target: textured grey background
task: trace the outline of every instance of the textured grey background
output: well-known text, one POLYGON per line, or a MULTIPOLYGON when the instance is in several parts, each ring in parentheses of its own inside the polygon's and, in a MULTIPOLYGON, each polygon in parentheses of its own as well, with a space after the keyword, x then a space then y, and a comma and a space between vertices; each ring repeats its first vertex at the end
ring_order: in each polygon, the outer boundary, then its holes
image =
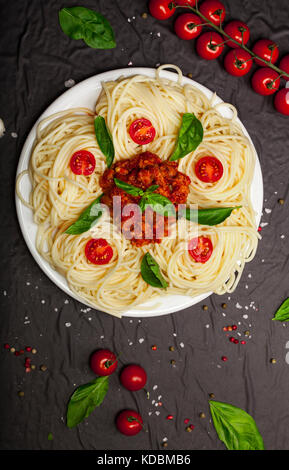
MULTIPOLYGON (((228 402, 247 410, 255 419, 268 449, 289 449, 289 406, 288 402, 289 366, 286 362, 286 346, 289 336, 288 325, 270 321, 282 301, 289 295, 288 194, 288 159, 289 119, 274 111, 272 99, 259 96, 251 90, 248 77, 237 79, 230 76, 223 69, 222 58, 211 63, 199 59, 195 54, 193 43, 180 41, 173 32, 173 19, 163 22, 141 16, 147 9, 147 0, 119 0, 115 1, 1 0, 0 28, 1 40, 0 116, 5 123, 6 133, 0 141, 1 213, 1 344, 8 343, 18 349, 29 344, 37 349, 37 355, 31 357, 37 368, 29 374, 25 373, 24 356, 15 357, 1 346, 1 398, 0 403, 1 449, 161 449, 164 437, 168 439, 168 449, 225 449, 216 434, 210 419, 208 407, 208 394, 213 392, 217 400, 228 402), (129 65, 154 67, 164 63, 173 63, 181 67, 184 73, 192 73, 194 79, 214 90, 225 100, 237 106, 240 117, 249 131, 258 151, 264 178, 264 205, 262 239, 255 259, 246 268, 237 290, 230 297, 213 295, 206 302, 210 309, 202 311, 202 304, 174 314, 152 319, 116 319, 106 314, 90 310, 65 295, 44 275, 29 253, 19 229, 14 206, 14 185, 16 168, 22 146, 32 125, 49 104, 66 90, 65 82, 71 78, 77 83, 90 76, 111 69, 125 67, 129 65), (88 363, 89 353, 100 347, 107 347, 121 354, 120 365, 136 361, 147 369, 150 400, 142 390, 133 394, 120 387, 118 373, 111 377, 108 394, 101 407, 76 429, 70 430, 64 425, 67 400, 76 387, 93 379, 88 363), (115 50, 97 51, 89 48, 81 41, 70 40, 62 32, 58 24, 58 11, 62 6, 83 5, 98 10, 109 19, 116 33, 117 46, 115 50), (127 407, 139 409, 148 430, 130 439, 116 432, 114 421, 117 411, 127 407), (244 346, 231 344, 221 328, 236 323, 243 339, 245 330, 250 330, 250 337, 244 346), (184 421, 187 417, 195 427, 194 432, 186 433, 184 421), (287 199, 284 207, 278 204, 278 198, 287 199), (40 364, 48 365, 46 373, 39 370, 40 364), (228 363, 221 362, 221 355, 228 355, 228 363), (175 416, 171 422, 165 418, 168 414, 175 416), (276 364, 269 363, 272 357, 278 359, 276 364), (162 402, 162 406, 155 406, 153 400, 162 402), (200 411, 207 415, 203 420, 199 416, 200 411), (48 433, 53 433, 53 441, 48 440, 48 433), (20 390, 26 394, 21 398, 17 395, 20 390), (221 306, 224 301, 228 306, 225 311, 221 306), (155 351, 151 349, 153 343, 159 348, 155 351), (175 368, 169 363, 175 358, 175 368)), ((251 45, 257 38, 270 37, 280 45, 281 55, 289 52, 288 31, 289 7, 287 0, 225 0, 227 18, 240 19, 248 23, 251 30, 251 45)))

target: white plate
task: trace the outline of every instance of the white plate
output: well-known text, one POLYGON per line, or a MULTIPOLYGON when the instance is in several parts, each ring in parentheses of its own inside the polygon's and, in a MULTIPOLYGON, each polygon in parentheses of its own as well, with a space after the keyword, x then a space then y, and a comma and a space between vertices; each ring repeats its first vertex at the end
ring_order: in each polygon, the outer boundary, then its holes
MULTIPOLYGON (((49 106, 36 122, 28 136, 21 153, 16 175, 28 168, 29 161, 36 134, 36 126, 40 120, 57 112, 76 107, 86 107, 94 110, 97 99, 101 90, 102 82, 139 74, 155 77, 155 69, 149 68, 126 68, 124 69, 114 70, 99 74, 85 80, 65 92, 49 106)), ((36 249, 35 244, 37 225, 33 222, 32 211, 23 204, 16 195, 16 206, 19 223, 26 243, 33 257, 47 276, 60 288, 69 295, 87 306, 94 307, 71 291, 64 277, 56 271, 41 257, 36 249)), ((213 293, 209 292, 193 298, 186 296, 169 295, 145 304, 148 308, 144 310, 138 307, 127 311, 122 315, 136 317, 149 317, 167 314, 187 308, 201 301, 213 293)), ((251 190, 251 195, 253 207, 256 212, 256 223, 259 224, 261 216, 263 201, 263 184, 260 164, 255 149, 256 157, 256 165, 251 190)), ((183 84, 189 83, 202 91, 209 98, 213 95, 212 91, 187 77, 183 77, 183 84)), ((31 188, 29 178, 24 177, 21 182, 21 192, 28 201, 31 188)), ((160 76, 175 81, 179 78, 176 73, 163 70, 160 76)), ((231 117, 231 111, 225 106, 219 109, 224 117, 231 117)), ((239 121, 246 136, 252 142, 248 133, 240 121, 239 121)), ((224 101, 216 97, 216 104, 224 101)))

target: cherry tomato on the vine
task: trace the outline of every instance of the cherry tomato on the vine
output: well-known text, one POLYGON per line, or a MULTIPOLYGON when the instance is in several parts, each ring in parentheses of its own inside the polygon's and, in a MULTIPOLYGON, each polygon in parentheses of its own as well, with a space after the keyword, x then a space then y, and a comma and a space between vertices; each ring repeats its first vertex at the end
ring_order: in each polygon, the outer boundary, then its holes
POLYGON ((90 367, 95 374, 99 376, 105 376, 110 375, 114 372, 117 367, 118 362, 115 354, 107 349, 101 349, 103 350, 98 350, 93 353, 90 359, 90 367))
POLYGON ((83 175, 87 176, 91 175, 94 171, 95 167, 96 164, 94 155, 90 152, 86 150, 80 150, 75 152, 72 156, 70 160, 70 167, 73 173, 77 175, 83 175))
POLYGON ((179 16, 175 22, 174 27, 176 33, 179 38, 186 40, 190 40, 195 38, 200 35, 201 31, 202 31, 201 20, 198 16, 192 13, 186 13, 179 16))
POLYGON ((136 412, 132 410, 122 410, 118 415, 116 419, 116 425, 119 431, 123 434, 129 436, 135 435, 139 433, 142 429, 143 425, 143 421, 140 415, 136 412))
POLYGON ((283 88, 276 93, 274 100, 274 105, 276 109, 278 112, 289 116, 289 89, 287 88, 283 88))
POLYGON ((196 0, 175 0, 174 4, 181 6, 187 6, 194 7, 196 3, 196 0))
MULTIPOLYGON (((244 23, 240 21, 236 20, 229 22, 224 28, 225 33, 226 33, 233 39, 241 44, 246 45, 249 40, 250 36, 250 32, 248 26, 244 23)), ((231 41, 227 41, 226 45, 232 48, 238 48, 238 45, 231 41)), ((225 39, 227 39, 226 36, 225 39)))
MULTIPOLYGON (((289 75, 289 55, 285 55, 281 60, 279 66, 280 69, 285 72, 289 75)), ((285 76, 282 77, 287 81, 289 81, 289 77, 285 76)))
POLYGON ((123 370, 120 376, 120 380, 123 386, 129 390, 132 391, 136 391, 142 389, 145 385, 147 381, 147 375, 145 371, 141 366, 132 364, 127 366, 123 369, 123 370))
MULTIPOLYGON (((268 39, 262 39, 257 41, 254 45, 252 49, 252 52, 261 58, 273 64, 276 62, 279 56, 279 51, 278 47, 276 43, 268 39)), ((256 64, 263 67, 266 67, 266 63, 258 59, 254 59, 256 64)))
POLYGON ((213 246, 210 238, 202 236, 190 240, 188 247, 188 248, 190 256, 197 262, 203 263, 203 264, 207 262, 211 256, 213 251, 213 246))
POLYGON ((225 10, 225 6, 218 0, 205 0, 199 7, 199 11, 208 19, 213 23, 218 26, 224 21, 226 12, 225 10))
POLYGON ((148 119, 144 118, 140 118, 132 122, 129 128, 129 134, 132 140, 139 145, 145 145, 153 141, 155 137, 156 131, 152 124, 148 119))
POLYGON ((174 14, 175 10, 175 8, 171 8, 171 10, 169 6, 173 3, 171 0, 150 0, 149 4, 149 8, 151 15, 155 18, 159 20, 165 20, 169 18, 174 14))
POLYGON ((106 240, 101 238, 97 239, 92 238, 86 243, 85 248, 85 255, 88 261, 93 264, 97 265, 101 265, 108 264, 113 256, 113 249, 109 243, 106 240))
POLYGON ((253 64, 253 60, 251 55, 248 52, 241 48, 237 48, 229 51, 226 55, 224 59, 224 66, 227 72, 232 75, 238 77, 246 75, 251 69, 253 64))
POLYGON ((206 32, 201 35, 197 40, 196 47, 197 54, 201 57, 207 60, 211 60, 215 59, 220 56, 224 48, 223 42, 223 38, 219 34, 215 32, 206 32))
POLYGON ((280 79, 278 73, 268 67, 262 67, 253 74, 251 82, 253 87, 254 91, 262 95, 270 95, 275 93, 279 89, 280 85, 280 79))

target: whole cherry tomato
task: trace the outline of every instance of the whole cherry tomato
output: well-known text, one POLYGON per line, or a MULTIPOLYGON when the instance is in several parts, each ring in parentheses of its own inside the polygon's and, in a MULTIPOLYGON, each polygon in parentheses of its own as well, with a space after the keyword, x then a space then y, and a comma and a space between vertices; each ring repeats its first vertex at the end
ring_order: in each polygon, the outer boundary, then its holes
MULTIPOLYGON (((279 56, 279 50, 277 44, 272 41, 268 39, 261 39, 255 43, 252 49, 252 52, 257 55, 261 58, 273 64, 276 62, 279 56)), ((266 67, 266 63, 257 59, 255 59, 255 63, 260 66, 265 67, 266 67)))
POLYGON ((143 425, 143 421, 140 415, 136 412, 132 410, 123 410, 123 411, 119 413, 116 419, 116 425, 119 431, 123 434, 129 436, 135 435, 139 433, 142 429, 143 425))
POLYGON ((219 34, 215 32, 206 32, 201 35, 198 39, 196 45, 196 50, 198 55, 203 58, 207 60, 212 60, 220 56, 224 48, 223 42, 223 38, 219 34))
POLYGON ((232 75, 238 77, 246 75, 251 69, 253 64, 253 60, 251 55, 248 52, 241 48, 237 48, 228 52, 225 57, 224 62, 224 66, 227 72, 232 75))
POLYGON ((226 12, 225 10, 225 6, 218 0, 204 0, 199 7, 199 11, 208 19, 213 23, 218 26, 224 21, 226 12))
MULTIPOLYGON (((224 27, 224 31, 233 39, 241 44, 246 45, 249 40, 250 36, 250 32, 248 26, 244 23, 240 21, 236 20, 230 22, 224 27)), ((232 48, 238 48, 238 45, 231 41, 227 41, 226 45, 232 48)), ((227 39, 226 36, 225 39, 227 39)))
POLYGON ((118 362, 115 354, 107 349, 102 349, 94 352, 90 359, 90 367, 95 374, 99 376, 105 376, 110 375, 114 372, 117 367, 118 362))
MULTIPOLYGON (((279 66, 279 68, 285 72, 289 75, 289 55, 285 55, 281 60, 279 66)), ((283 78, 287 81, 289 81, 289 77, 285 76, 283 78)))
POLYGON ((186 40, 190 40, 195 38, 200 35, 202 30, 202 26, 198 26, 202 23, 201 22, 200 18, 196 15, 192 13, 186 13, 179 16, 175 22, 174 27, 176 33, 179 38, 186 40))
POLYGON ((289 89, 287 88, 283 88, 277 92, 274 101, 274 105, 276 109, 278 112, 289 116, 289 89))
POLYGON ((145 385, 147 381, 147 375, 145 371, 141 366, 132 364, 125 367, 122 372, 120 376, 120 380, 123 386, 129 390, 132 391, 136 391, 142 389, 145 385))
POLYGON ((279 89, 280 85, 280 79, 278 73, 268 67, 262 67, 255 72, 252 77, 251 83, 254 91, 262 95, 270 95, 275 93, 279 89))
POLYGON ((196 0, 177 0, 174 2, 176 5, 183 6, 187 6, 194 7, 196 3, 196 0))
POLYGON ((169 18, 174 14, 175 10, 175 8, 169 8, 169 5, 173 3, 171 0, 150 0, 149 4, 149 8, 151 15, 155 18, 159 20, 165 20, 169 18))

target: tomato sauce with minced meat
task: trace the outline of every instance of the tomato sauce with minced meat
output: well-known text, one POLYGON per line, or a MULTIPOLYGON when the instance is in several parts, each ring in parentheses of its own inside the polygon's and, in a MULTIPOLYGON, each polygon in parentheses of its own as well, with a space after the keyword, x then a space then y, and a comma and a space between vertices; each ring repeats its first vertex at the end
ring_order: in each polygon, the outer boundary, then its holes
MULTIPOLYGON (((141 198, 140 196, 132 196, 115 185, 114 178, 121 180, 134 186, 145 190, 153 185, 159 185, 155 192, 167 197, 175 206, 177 211, 177 204, 185 204, 189 191, 190 178, 186 175, 178 171, 178 163, 174 161, 162 161, 156 154, 149 152, 145 152, 128 159, 117 162, 104 172, 100 179, 100 184, 103 190, 102 204, 106 204, 112 212, 113 204, 113 196, 121 196, 121 211, 128 204, 138 204, 141 198)), ((153 224, 150 223, 150 227, 146 226, 145 214, 142 215, 140 227, 135 227, 135 232, 138 228, 138 237, 134 237, 130 234, 130 238, 132 243, 137 246, 142 246, 149 243, 160 243, 161 239, 156 236, 158 220, 156 213, 153 213, 153 224)), ((164 229, 164 236, 168 236, 168 217, 165 217, 166 221, 164 229)), ((121 225, 133 215, 127 217, 121 216, 121 225)))

